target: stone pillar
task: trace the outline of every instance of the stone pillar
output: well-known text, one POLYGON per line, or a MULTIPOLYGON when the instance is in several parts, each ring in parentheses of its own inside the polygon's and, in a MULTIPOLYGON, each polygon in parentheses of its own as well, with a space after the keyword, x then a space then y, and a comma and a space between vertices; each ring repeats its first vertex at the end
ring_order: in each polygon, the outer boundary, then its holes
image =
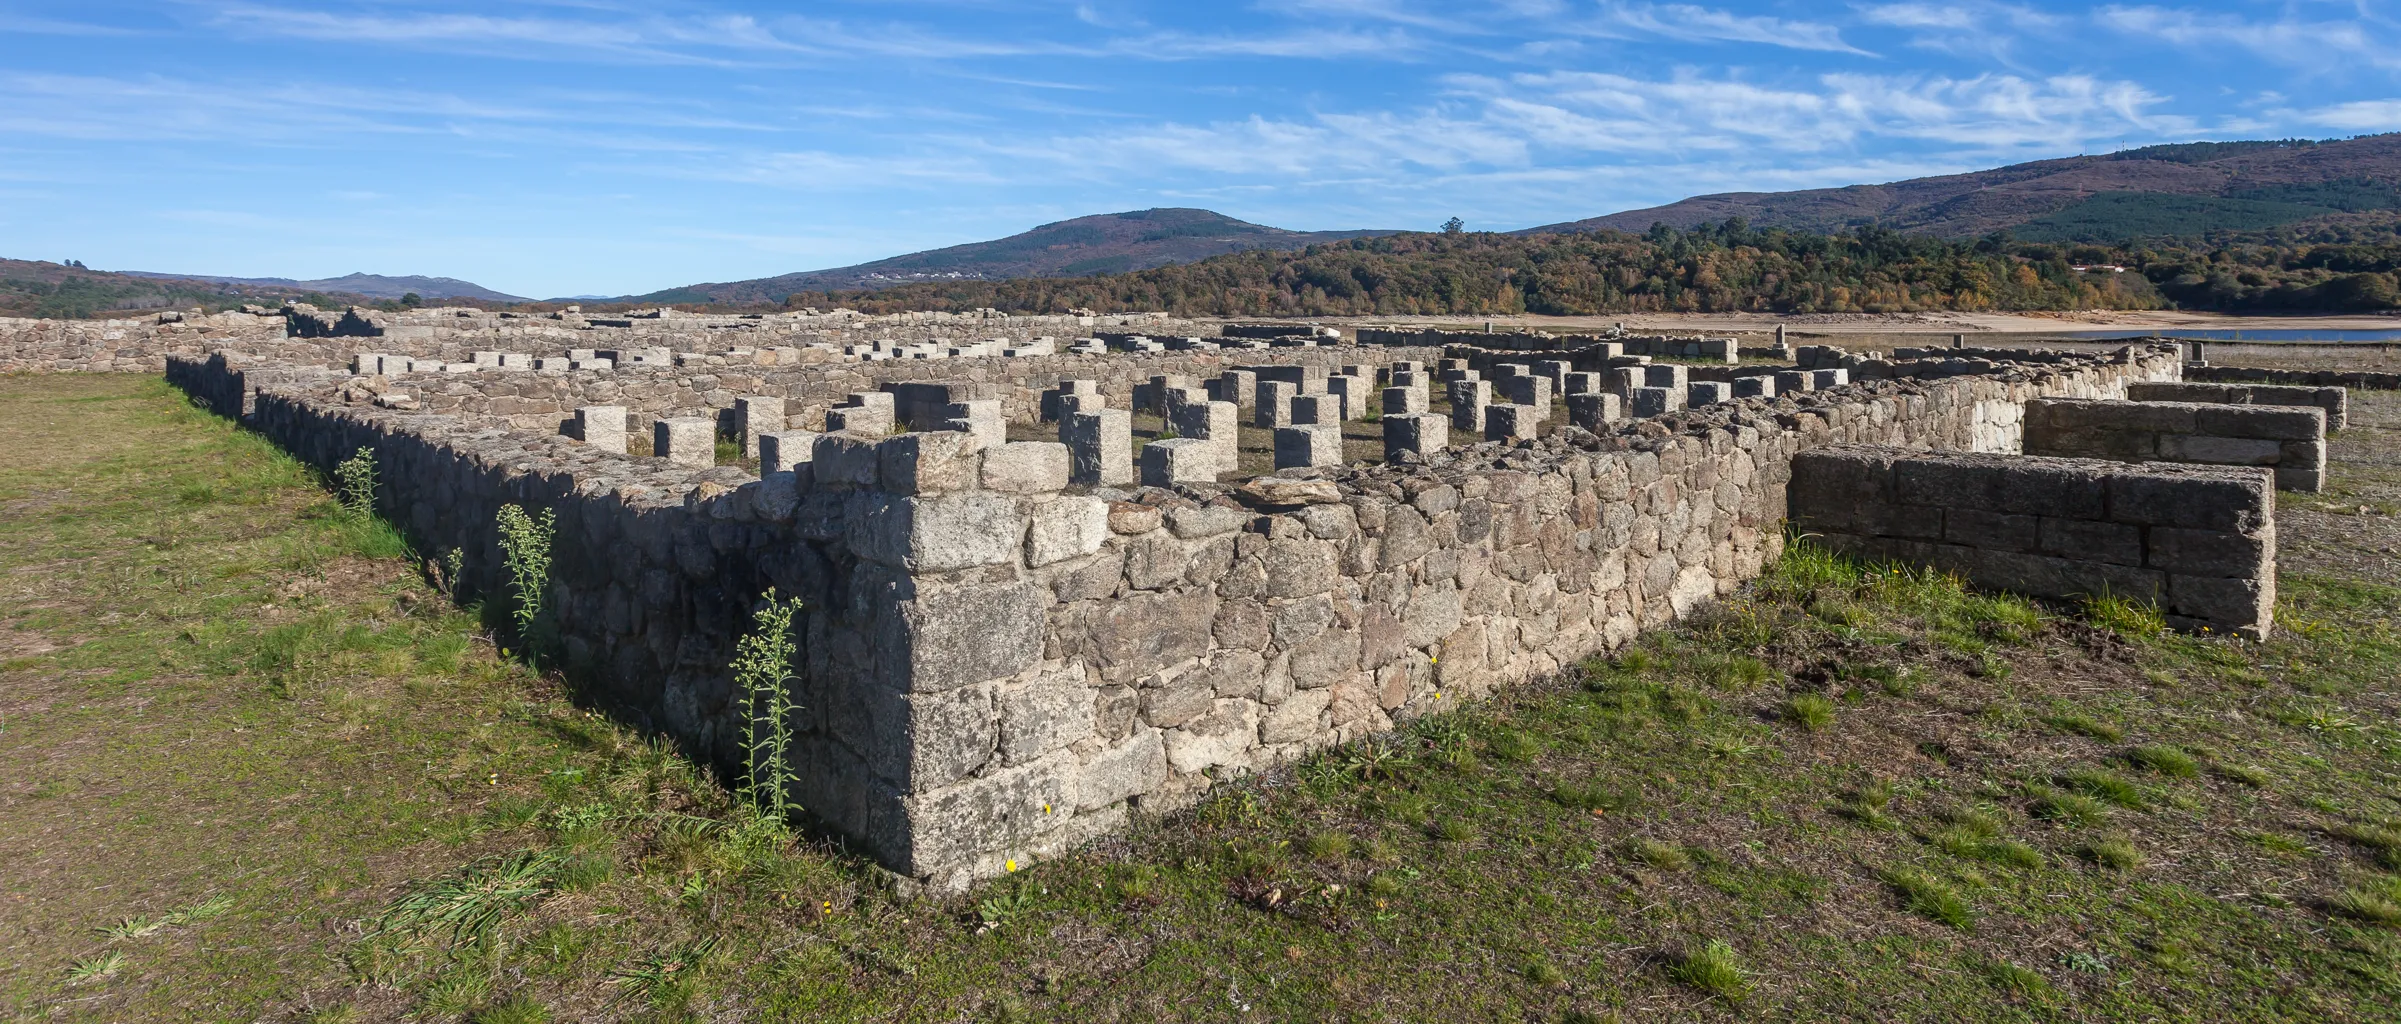
POLYGON ((826 421, 826 432, 844 432, 872 435, 882 435, 890 433, 896 421, 894 398, 890 392, 853 392, 841 403, 829 410, 826 421))
POLYGON ((1369 385, 1367 379, 1361 375, 1341 374, 1328 376, 1325 386, 1327 394, 1337 396, 1340 400, 1340 417, 1346 421, 1357 420, 1365 415, 1369 385))
POLYGON ((1534 406, 1503 403, 1486 407, 1484 436, 1486 440, 1506 441, 1536 437, 1542 418, 1534 406))
POLYGON ((628 442, 627 411, 624 406, 588 406, 575 409, 575 433, 580 440, 601 450, 619 454, 626 453, 628 442))
POLYGON ((1655 417, 1681 410, 1686 393, 1678 389, 1659 387, 1643 387, 1635 389, 1630 408, 1631 416, 1643 418, 1655 417))
POLYGON ((1238 407, 1249 407, 1255 404, 1258 381, 1256 372, 1245 370, 1227 370, 1216 379, 1209 393, 1210 400, 1231 403, 1238 407))
POLYGON ((1131 412, 1123 410, 1099 409, 1067 413, 1060 421, 1060 440, 1069 448, 1072 482, 1085 485, 1118 486, 1132 483, 1135 479, 1131 412))
POLYGON ((1773 397, 1777 392, 1776 379, 1775 375, 1752 375, 1736 378, 1732 383, 1732 394, 1734 398, 1763 397, 1773 397))
POLYGON ((1180 437, 1209 442, 1221 465, 1215 472, 1230 472, 1237 468, 1240 409, 1235 403, 1223 401, 1194 401, 1198 396, 1188 392, 1170 403, 1169 423, 1180 437))
POLYGON ((1549 380, 1551 395, 1566 395, 1566 378, 1572 367, 1569 362, 1557 360, 1539 360, 1534 365, 1534 376, 1549 380))
POLYGON ((786 426, 786 400, 779 396, 749 396, 736 399, 734 408, 735 430, 742 442, 745 458, 759 458, 758 435, 782 431, 786 426))
POLYGON ((1339 425, 1321 424, 1279 427, 1275 432, 1274 467, 1279 469, 1342 465, 1342 437, 1339 425))
POLYGON ((1414 454, 1422 459, 1447 446, 1451 423, 1446 419, 1430 414, 1386 416, 1381 420, 1386 461, 1397 461, 1403 453, 1414 454))
MULTIPOLYGON (((1061 379, 1056 389, 1043 393, 1040 415, 1046 421, 1062 420, 1069 410, 1061 400, 1069 396, 1097 398, 1101 395, 1097 381, 1080 379, 1061 379)), ((1100 406, 1083 406, 1088 410, 1100 406)))
POLYGON ((1294 426, 1315 425, 1333 425, 1338 427, 1343 421, 1343 397, 1332 394, 1303 394, 1292 399, 1292 422, 1294 426))
POLYGON ((1536 418, 1548 420, 1552 395, 1551 382, 1546 376, 1522 375, 1505 378, 1500 382, 1501 397, 1509 403, 1533 408, 1536 418))
POLYGON ((1408 386, 1395 386, 1383 389, 1381 396, 1382 406, 1381 415, 1415 415, 1427 412, 1429 405, 1425 391, 1408 386))
POLYGON ((813 460, 814 444, 820 433, 804 430, 794 430, 760 434, 757 440, 761 476, 795 470, 797 466, 809 464, 813 460))
POLYGON ((962 430, 974 434, 988 446, 995 447, 1007 443, 1007 426, 1001 403, 997 400, 974 400, 945 405, 940 411, 944 430, 962 430))
POLYGON ((1783 395, 1814 390, 1813 377, 1811 371, 1779 371, 1773 375, 1775 394, 1783 395))
POLYGON ((1299 385, 1288 381, 1264 380, 1256 384, 1256 407, 1254 411, 1254 425, 1264 428, 1278 428, 1292 425, 1292 402, 1299 392, 1299 385))
POLYGON ((1171 486, 1179 483, 1214 482, 1218 474, 1219 455, 1210 441, 1187 437, 1153 441, 1143 446, 1140 453, 1140 482, 1146 486, 1171 486))
POLYGON ((716 422, 713 418, 665 418, 654 422, 654 436, 653 453, 675 465, 698 468, 708 468, 716 466, 716 422))
POLYGON ((1451 383, 1448 397, 1451 405, 1451 425, 1457 432, 1473 437, 1483 433, 1485 409, 1492 403, 1492 381, 1470 379, 1451 383))
POLYGON ((1689 383, 1687 393, 1687 407, 1697 407, 1717 404, 1730 400, 1732 396, 1732 386, 1728 383, 1703 381, 1689 383))
POLYGON ((1623 404, 1617 395, 1606 393, 1569 394, 1566 399, 1569 420, 1572 425, 1591 431, 1598 432, 1623 418, 1623 404))

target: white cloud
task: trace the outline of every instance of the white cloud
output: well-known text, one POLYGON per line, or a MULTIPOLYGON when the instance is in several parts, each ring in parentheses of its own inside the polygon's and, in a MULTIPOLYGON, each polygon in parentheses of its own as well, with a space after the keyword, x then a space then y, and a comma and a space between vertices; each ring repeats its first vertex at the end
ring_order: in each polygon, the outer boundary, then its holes
POLYGON ((2340 130, 2362 133, 2401 131, 2401 99, 2386 99, 2348 102, 2301 112, 2299 116, 2304 122, 2340 130))
POLYGON ((2254 21, 2237 15, 2206 13, 2155 6, 2107 6, 2096 13, 2098 23, 2128 35, 2161 40, 2181 47, 2198 50, 2241 49, 2274 62, 2305 68, 2332 70, 2341 62, 2357 62, 2380 68, 2401 68, 2401 39, 2370 31, 2375 23, 2366 17, 2348 21, 2305 21, 2288 15, 2273 21, 2254 21))
POLYGON ((1837 27, 1820 23, 1732 13, 1727 11, 1684 4, 1611 4, 1605 12, 1603 25, 1636 33, 1686 41, 1755 43, 1804 50, 1829 51, 1864 55, 1868 53, 1844 42, 1837 27))

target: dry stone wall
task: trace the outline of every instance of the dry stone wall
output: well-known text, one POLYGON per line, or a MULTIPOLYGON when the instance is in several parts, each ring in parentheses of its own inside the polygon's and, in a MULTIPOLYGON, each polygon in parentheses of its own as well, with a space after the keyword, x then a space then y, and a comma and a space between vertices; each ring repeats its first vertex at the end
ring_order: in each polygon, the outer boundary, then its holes
POLYGON ((2106 459, 2129 462, 2166 462, 2272 467, 2278 488, 2312 492, 2322 489, 2326 475, 2325 411, 2315 406, 2265 406, 2158 401, 2039 400, 2028 404, 2024 451, 2030 455, 2106 459))
POLYGON ((2102 460, 1923 453, 1883 447, 1844 445, 1805 451, 1794 460, 1790 507, 1791 521, 1835 549, 1867 559, 1935 566, 1983 585, 2051 599, 2116 597, 2157 603, 2175 628, 2263 637, 2272 626, 2275 550, 2273 481, 2267 470, 2163 464, 2130 465, 2102 460))

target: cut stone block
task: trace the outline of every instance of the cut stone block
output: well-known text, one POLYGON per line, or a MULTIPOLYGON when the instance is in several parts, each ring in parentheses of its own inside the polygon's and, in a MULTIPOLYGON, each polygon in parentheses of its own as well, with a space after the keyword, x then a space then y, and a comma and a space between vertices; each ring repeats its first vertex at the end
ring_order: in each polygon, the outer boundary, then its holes
POLYGON ((1587 372, 1572 372, 1564 375, 1562 395, 1567 395, 1604 393, 1602 374, 1587 372))
POLYGON ((982 463, 981 484, 984 489, 1015 494, 1034 494, 1060 491, 1068 485, 1071 475, 1071 456, 1068 446, 1054 442, 1008 442, 986 449, 982 463))
POLYGON ((1274 464, 1276 469, 1334 466, 1342 465, 1343 461, 1341 428, 1337 424, 1280 427, 1276 430, 1274 464))
POLYGON ((1353 374, 1329 375, 1326 382, 1326 393, 1341 399, 1340 418, 1345 421, 1356 421, 1366 414, 1369 383, 1366 377, 1353 374))
POLYGON ((1654 365, 1643 367, 1644 375, 1644 386, 1684 390, 1689 384, 1689 368, 1684 366, 1668 364, 1670 365, 1654 365))
POLYGON ((1623 405, 1618 395, 1606 393, 1570 394, 1566 400, 1569 422, 1573 425, 1583 429, 1598 432, 1623 419, 1623 405))
POLYGON ((628 410, 622 406, 588 406, 575 409, 575 436, 597 449, 617 454, 625 454, 628 447, 628 410))
POLYGON ((1836 368, 1838 369, 1823 369, 1811 371, 1813 389, 1822 390, 1845 386, 1849 383, 1849 370, 1836 368))
POLYGON ((1814 377, 1810 371, 1780 371, 1774 374, 1775 394, 1783 395, 1815 390, 1814 377))
POLYGON ((1279 428, 1293 424, 1292 402, 1299 392, 1299 385, 1288 381, 1270 380, 1260 380, 1256 387, 1254 425, 1264 428, 1279 428))
POLYGON ((1775 375, 1752 375, 1736 378, 1732 383, 1732 393, 1734 398, 1765 397, 1773 397, 1777 390, 1775 375))
POLYGON ((1686 396, 1686 389, 1663 387, 1644 387, 1635 389, 1631 404, 1630 415, 1640 418, 1650 418, 1669 414, 1683 409, 1686 396))
POLYGON ((1536 437, 1543 418, 1536 407, 1516 404, 1496 404, 1486 408, 1484 437, 1488 440, 1504 441, 1536 437))
POLYGON ((1177 438, 1149 442, 1140 451, 1140 482, 1145 486, 1172 486, 1180 483, 1215 482, 1221 457, 1216 447, 1210 441, 1194 438, 1177 438))
POLYGON ((786 424, 785 398, 778 396, 748 396, 736 398, 734 411, 735 428, 743 443, 745 456, 755 458, 759 456, 758 435, 785 430, 786 424))
POLYGON ((814 458, 815 442, 820 433, 804 430, 793 430, 761 434, 757 442, 762 476, 779 472, 794 471, 797 467, 810 464, 814 458))
POLYGON ((1129 411, 1104 409, 1069 414, 1061 423, 1061 440, 1069 449, 1071 482, 1084 485, 1119 486, 1132 483, 1135 478, 1132 435, 1132 417, 1129 411))
POLYGON ((1298 395, 1292 401, 1292 422, 1296 426, 1325 425, 1329 424, 1338 426, 1344 420, 1342 396, 1333 394, 1298 395))
POLYGON ((653 454, 675 465, 698 468, 708 468, 716 465, 716 422, 713 418, 664 418, 654 422, 653 454))
POLYGON ((1404 452, 1424 458, 1448 446, 1451 421, 1429 413, 1424 414, 1383 417, 1381 421, 1386 461, 1394 461, 1404 452))
POLYGON ((1381 415, 1415 415, 1425 413, 1430 405, 1425 389, 1406 386, 1386 387, 1381 393, 1381 415))
POLYGON ((1730 400, 1732 396, 1732 387, 1730 383, 1716 382, 1694 382, 1687 386, 1687 407, 1707 406, 1720 403, 1730 400))

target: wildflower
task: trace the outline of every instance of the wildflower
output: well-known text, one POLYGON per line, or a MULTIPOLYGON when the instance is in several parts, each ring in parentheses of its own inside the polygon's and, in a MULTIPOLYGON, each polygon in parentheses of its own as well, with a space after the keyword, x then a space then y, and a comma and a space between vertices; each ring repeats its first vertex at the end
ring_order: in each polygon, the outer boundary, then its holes
POLYGON ((1013 873, 1018 870, 1017 862, 1012 858, 1005 861, 1005 868, 1006 872, 1013 873))

